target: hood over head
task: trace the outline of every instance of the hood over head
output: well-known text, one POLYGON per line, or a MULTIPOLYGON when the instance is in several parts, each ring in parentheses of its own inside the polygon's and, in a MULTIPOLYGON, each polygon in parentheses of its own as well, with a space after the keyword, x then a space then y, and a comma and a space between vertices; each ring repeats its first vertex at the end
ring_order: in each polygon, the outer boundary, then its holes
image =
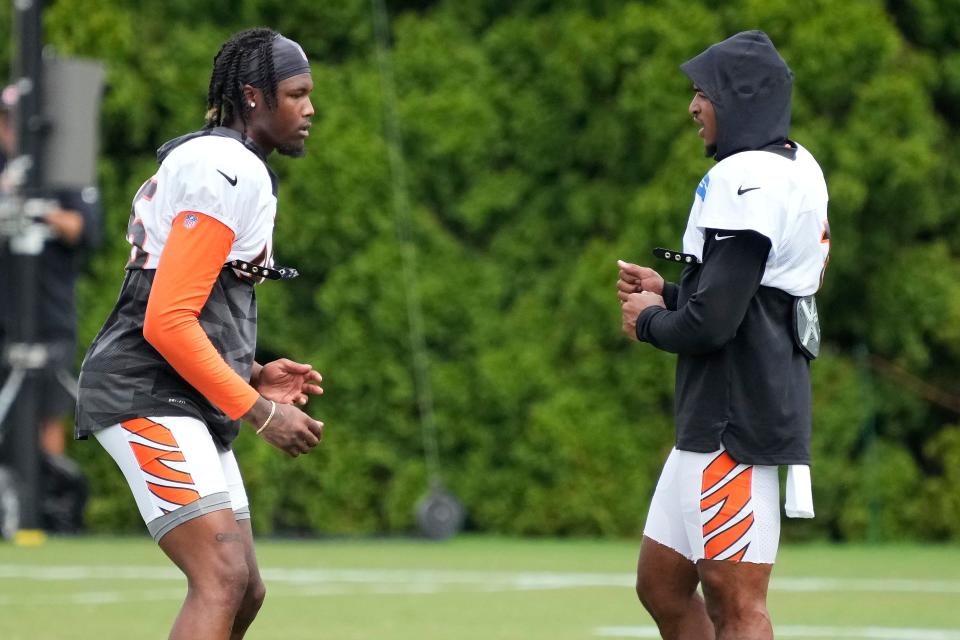
POLYGON ((719 161, 739 151, 756 150, 771 146, 780 146, 787 141, 790 126, 793 73, 764 32, 755 30, 742 32, 711 46, 699 55, 680 65, 681 69, 713 104, 717 122, 716 143, 707 149, 707 156, 711 155, 719 161))

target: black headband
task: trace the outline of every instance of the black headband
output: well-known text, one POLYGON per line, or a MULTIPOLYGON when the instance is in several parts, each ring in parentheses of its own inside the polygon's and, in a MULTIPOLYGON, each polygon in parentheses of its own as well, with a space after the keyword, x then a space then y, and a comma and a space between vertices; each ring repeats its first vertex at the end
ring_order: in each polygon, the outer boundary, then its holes
MULTIPOLYGON (((276 82, 280 82, 288 78, 311 71, 309 63, 305 53, 299 44, 277 33, 272 42, 272 51, 276 82)), ((259 66, 259 60, 256 56, 249 60, 246 71, 243 75, 247 83, 262 88, 265 81, 259 66)))
POLYGON ((278 34, 273 43, 273 61, 278 82, 293 76, 305 73, 310 73, 310 66, 306 55, 301 46, 296 42, 278 34))

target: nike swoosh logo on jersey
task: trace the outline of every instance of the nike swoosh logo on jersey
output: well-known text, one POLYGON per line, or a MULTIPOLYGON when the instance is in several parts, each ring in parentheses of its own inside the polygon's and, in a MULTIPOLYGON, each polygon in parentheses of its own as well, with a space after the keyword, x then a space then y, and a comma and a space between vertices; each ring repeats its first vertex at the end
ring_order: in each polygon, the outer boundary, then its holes
POLYGON ((744 189, 741 185, 738 189, 738 195, 742 195, 745 193, 750 191, 759 189, 761 187, 753 187, 744 189))
POLYGON ((238 179, 235 175, 233 178, 232 178, 220 170, 216 170, 232 185, 230 186, 236 186, 238 179))
POLYGON ((720 236, 718 232, 716 235, 715 233, 715 240, 723 240, 735 237, 735 234, 728 235, 726 236, 720 236))

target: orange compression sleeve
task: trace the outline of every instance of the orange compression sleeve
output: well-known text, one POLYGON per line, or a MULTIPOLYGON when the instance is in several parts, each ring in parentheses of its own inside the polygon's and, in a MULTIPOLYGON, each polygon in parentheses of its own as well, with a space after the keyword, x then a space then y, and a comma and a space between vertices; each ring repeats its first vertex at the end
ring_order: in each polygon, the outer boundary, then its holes
POLYGON ((250 409, 259 397, 259 393, 230 368, 215 348, 199 323, 199 315, 230 252, 234 236, 233 231, 217 220, 201 213, 184 211, 174 221, 159 261, 146 309, 143 336, 186 381, 232 419, 238 419, 250 409), (184 224, 188 214, 197 220, 189 227, 184 224))

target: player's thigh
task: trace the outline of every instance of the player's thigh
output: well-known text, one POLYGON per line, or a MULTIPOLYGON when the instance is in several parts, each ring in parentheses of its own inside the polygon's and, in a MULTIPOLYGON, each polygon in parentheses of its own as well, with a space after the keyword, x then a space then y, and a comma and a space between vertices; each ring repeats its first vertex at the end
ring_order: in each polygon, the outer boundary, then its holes
POLYGON ((768 587, 773 564, 745 562, 732 562, 724 560, 702 560, 696 563, 707 607, 711 614, 750 610, 754 611, 765 609, 768 587))
MULTIPOLYGON (((234 507, 222 453, 217 448, 204 423, 190 417, 157 417, 132 419, 96 432, 96 438, 119 466, 133 494, 142 517, 154 539, 159 541, 172 530, 193 520, 223 510, 232 520, 234 507)), ((243 502, 241 509, 247 509, 246 498, 239 480, 243 502)), ((232 493, 239 495, 235 488, 232 493)))
POLYGON ((255 552, 248 496, 247 496, 241 474, 233 451, 222 451, 220 455, 220 459, 229 494, 233 508, 233 515, 237 523, 251 580, 251 585, 255 585, 261 581, 255 552))
POLYGON ((262 598, 265 591, 260 573, 254 545, 252 529, 250 519, 236 520, 241 537, 249 579, 249 589, 253 591, 256 596, 262 598))
POLYGON ((778 549, 780 528, 778 467, 736 463, 727 452, 721 450, 710 454, 689 454, 687 467, 701 487, 697 524, 691 535, 699 538, 701 554, 696 564, 708 609, 711 614, 764 608, 769 580, 778 549))
POLYGON ((228 585, 235 585, 237 593, 242 593, 249 580, 249 568, 246 561, 248 552, 244 533, 229 509, 223 509, 195 517, 171 529, 158 542, 161 549, 189 578, 192 586, 207 586, 222 587, 228 585))
POLYGON ((654 606, 669 601, 684 601, 696 591, 699 580, 699 575, 695 564, 675 550, 644 535, 638 560, 636 589, 639 597, 646 603, 654 606))
POLYGON ((690 489, 683 484, 679 464, 680 452, 673 448, 665 463, 649 507, 638 563, 636 588, 638 595, 647 605, 658 608, 667 602, 686 599, 695 591, 699 578, 694 563, 684 520, 683 506, 685 502, 684 492, 690 493, 690 489))

